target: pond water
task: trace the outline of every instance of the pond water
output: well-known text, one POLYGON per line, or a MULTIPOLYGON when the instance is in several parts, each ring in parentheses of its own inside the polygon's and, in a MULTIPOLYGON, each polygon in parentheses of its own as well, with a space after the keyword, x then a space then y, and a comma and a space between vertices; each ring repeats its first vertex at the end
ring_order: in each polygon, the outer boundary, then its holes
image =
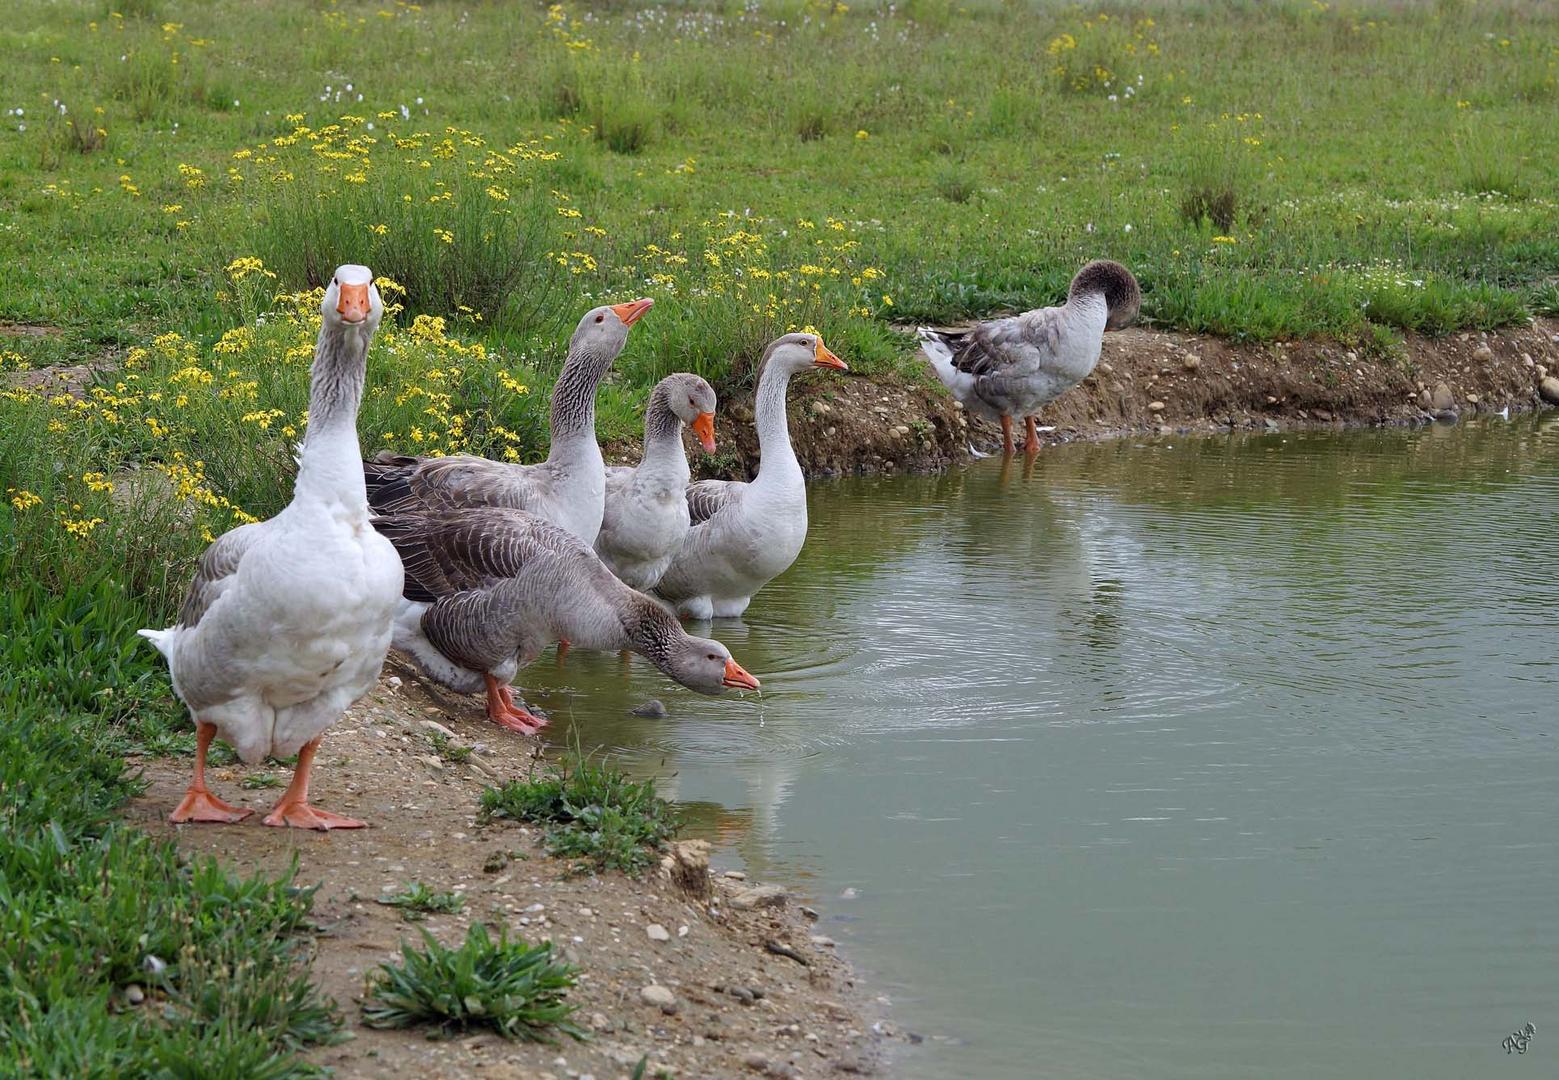
POLYGON ((811 532, 802 558, 737 620, 713 630, 764 683, 763 698, 704 700, 668 684, 642 661, 575 653, 559 668, 545 657, 520 682, 556 720, 665 781, 702 832, 757 878, 799 884, 896 1024, 926 1038, 900 1051, 891 1074, 908 1077, 1461 1077, 1501 1068, 1501 1040, 1530 1020, 1538 1028, 1524 1063, 1552 1076, 1559 1047, 1559 417, 1373 432, 1131 440, 1045 449, 1031 471, 991 459, 945 476, 818 482, 811 487, 811 532), (623 714, 650 696, 665 700, 670 718, 644 721, 623 714))

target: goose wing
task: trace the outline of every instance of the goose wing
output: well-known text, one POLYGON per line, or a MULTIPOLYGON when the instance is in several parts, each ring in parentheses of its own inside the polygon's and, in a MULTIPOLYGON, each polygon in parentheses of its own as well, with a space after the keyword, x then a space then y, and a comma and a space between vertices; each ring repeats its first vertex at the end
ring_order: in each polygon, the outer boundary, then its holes
POLYGON ((1060 308, 1051 307, 1030 311, 1018 316, 983 322, 960 334, 944 333, 938 336, 953 350, 952 365, 958 370, 977 377, 1007 376, 1028 374, 1042 366, 1045 357, 1054 355, 1060 336, 1060 308))
POLYGON ((722 510, 739 502, 748 486, 746 482, 736 481, 706 480, 689 485, 687 489, 687 499, 691 524, 695 526, 709 519, 722 510))
POLYGON ((199 560, 195 576, 180 610, 178 625, 193 628, 211 606, 227 589, 244 555, 261 535, 263 523, 248 523, 240 526, 221 535, 208 547, 199 560))
POLYGON ((538 496, 538 480, 533 467, 508 464, 466 455, 437 458, 420 458, 382 452, 364 463, 365 482, 371 509, 380 514, 442 510, 475 506, 500 506, 521 509, 529 508, 538 496))

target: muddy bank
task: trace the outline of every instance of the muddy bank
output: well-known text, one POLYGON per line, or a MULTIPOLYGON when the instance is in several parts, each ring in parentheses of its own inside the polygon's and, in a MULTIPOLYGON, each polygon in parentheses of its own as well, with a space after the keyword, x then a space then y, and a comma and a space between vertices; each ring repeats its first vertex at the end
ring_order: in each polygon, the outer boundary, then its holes
POLYGON ((222 799, 260 812, 235 826, 168 826, 164 820, 189 780, 189 759, 137 761, 151 786, 127 814, 151 833, 171 834, 185 851, 219 856, 234 870, 282 873, 296 856, 299 884, 317 884, 313 977, 339 1005, 350 1040, 308 1055, 340 1077, 504 1078, 627 1077, 646 1054, 648 1077, 663 1069, 680 1078, 751 1076, 818 1077, 880 1072, 885 1045, 866 998, 830 941, 816 932, 802 896, 751 894, 759 883, 709 871, 706 846, 697 842, 677 844, 677 856, 638 882, 616 873, 570 877, 566 864, 543 853, 538 829, 478 819, 478 798, 483 787, 528 774, 537 763, 538 743, 499 730, 484 719, 475 700, 428 696, 413 682, 390 675, 325 736, 312 795, 322 807, 367 819, 371 828, 323 834, 263 827, 258 820, 280 795, 280 787, 242 787, 288 779, 286 767, 213 766, 209 781, 222 799), (592 1037, 551 1046, 511 1042, 478 1031, 435 1043, 422 1030, 380 1031, 362 1026, 360 1006, 366 977, 424 927, 446 944, 457 944, 474 921, 507 926, 530 941, 551 940, 581 971, 568 1000, 581 1006, 574 1018, 592 1037), (410 923, 376 899, 418 881, 465 896, 464 912, 410 923), (464 763, 440 758, 429 736, 452 732, 454 745, 477 748, 464 763))
MULTIPOLYGON (((1539 319, 1531 326, 1490 333, 1460 333, 1438 338, 1410 334, 1393 356, 1365 356, 1346 346, 1328 342, 1240 343, 1209 336, 1134 328, 1105 336, 1100 365, 1083 384, 1040 412, 1039 423, 1056 428, 1042 438, 1051 443, 1124 434, 1420 423, 1559 404, 1559 320, 1539 319)), ((881 382, 860 376, 794 381, 789 412, 793 440, 804 469, 813 476, 935 471, 967 457, 970 443, 984 452, 1001 447, 998 426, 967 417, 927 372, 922 383, 898 378, 881 382)), ((708 460, 695 455, 694 469, 701 476, 748 478, 758 461, 750 398, 737 398, 723 406, 716 426, 722 453, 708 460)), ((634 451, 618 448, 617 460, 631 460, 634 451)))

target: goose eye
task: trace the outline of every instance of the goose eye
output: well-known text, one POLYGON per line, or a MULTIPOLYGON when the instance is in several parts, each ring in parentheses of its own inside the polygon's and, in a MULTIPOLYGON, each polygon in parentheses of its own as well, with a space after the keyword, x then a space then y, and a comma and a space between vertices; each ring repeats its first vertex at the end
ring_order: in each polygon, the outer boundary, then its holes
POLYGON ((716 654, 709 654, 708 659, 715 661, 719 661, 721 658, 716 654))
POLYGON ((598 315, 595 320, 596 323, 602 323, 604 320, 604 315, 598 315))

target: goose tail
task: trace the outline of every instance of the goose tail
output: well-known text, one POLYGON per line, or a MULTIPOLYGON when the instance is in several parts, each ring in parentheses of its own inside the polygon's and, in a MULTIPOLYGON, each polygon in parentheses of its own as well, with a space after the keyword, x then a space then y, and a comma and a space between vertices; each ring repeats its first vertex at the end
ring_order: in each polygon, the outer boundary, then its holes
POLYGON ((171 657, 174 642, 178 630, 177 626, 165 629, 158 629, 144 628, 137 631, 138 635, 150 641, 164 657, 171 657))
POLYGON ((958 370, 953 363, 956 343, 963 335, 921 327, 917 331, 922 350, 938 378, 958 400, 963 400, 972 386, 973 378, 970 374, 958 370))

